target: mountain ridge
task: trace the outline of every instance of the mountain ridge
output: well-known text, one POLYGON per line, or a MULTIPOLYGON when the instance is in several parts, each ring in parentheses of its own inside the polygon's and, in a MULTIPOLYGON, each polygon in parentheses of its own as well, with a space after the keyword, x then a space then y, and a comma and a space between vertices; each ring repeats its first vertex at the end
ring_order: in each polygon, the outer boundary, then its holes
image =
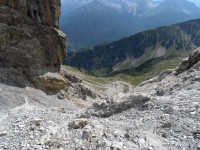
POLYGON ((62 30, 66 33, 67 33, 69 41, 69 49, 75 47, 75 49, 83 47, 87 47, 87 45, 91 45, 100 43, 119 39, 129 34, 131 28, 132 28, 130 23, 119 14, 118 12, 99 1, 95 1, 88 4, 84 5, 77 11, 75 10, 72 16, 67 17, 68 22, 65 27, 60 26, 62 30), (106 15, 109 14, 111 15, 106 15), (95 32, 95 37, 94 35, 95 32))
POLYGON ((69 51, 94 46, 101 43, 106 42, 114 41, 127 36, 156 27, 170 25, 175 23, 179 23, 188 20, 200 18, 200 9, 192 3, 185 0, 181 1, 170 1, 168 0, 160 2, 156 2, 149 0, 138 1, 138 0, 109 1, 105 0, 101 1, 94 1, 86 0, 82 2, 73 2, 74 4, 76 3, 77 5, 74 9, 71 13, 64 13, 61 17, 61 28, 68 36, 68 47, 69 51), (102 3, 101 8, 102 15, 99 15, 98 10, 99 8, 92 4, 98 3, 102 3), (87 11, 89 6, 93 11, 87 11), (101 24, 102 28, 96 28, 101 24), (93 23, 93 26, 89 25, 93 23))
POLYGON ((78 52, 73 53, 69 53, 67 59, 65 59, 64 64, 75 66, 86 69, 95 73, 95 69, 96 70, 102 69, 109 73, 114 71, 113 67, 115 67, 118 65, 122 65, 124 61, 130 60, 129 65, 130 63, 131 67, 123 67, 123 69, 127 69, 133 67, 137 67, 146 61, 152 58, 164 56, 169 55, 178 50, 190 50, 200 46, 199 36, 200 26, 200 19, 196 19, 198 20, 193 20, 169 26, 161 27, 150 30, 145 31, 122 39, 118 41, 113 42, 106 44, 107 43, 102 44, 86 49, 79 50, 78 52))

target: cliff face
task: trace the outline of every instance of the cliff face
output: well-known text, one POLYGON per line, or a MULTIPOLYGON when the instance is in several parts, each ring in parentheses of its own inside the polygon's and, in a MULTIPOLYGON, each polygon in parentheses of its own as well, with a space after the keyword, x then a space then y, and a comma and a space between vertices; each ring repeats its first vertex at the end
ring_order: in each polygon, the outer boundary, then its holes
POLYGON ((49 90, 66 89, 66 82, 63 76, 59 74, 62 61, 66 55, 66 44, 65 40, 66 36, 62 32, 58 30, 58 22, 60 14, 60 0, 51 0, 53 1, 45 0, 0 0, 0 82, 11 84, 24 87, 28 85, 36 87, 45 90, 49 90))
POLYGON ((22 0, 0 0, 0 4, 3 4, 8 6, 19 11, 40 23, 45 24, 59 28, 59 18, 61 13, 60 9, 61 5, 60 0, 22 0))

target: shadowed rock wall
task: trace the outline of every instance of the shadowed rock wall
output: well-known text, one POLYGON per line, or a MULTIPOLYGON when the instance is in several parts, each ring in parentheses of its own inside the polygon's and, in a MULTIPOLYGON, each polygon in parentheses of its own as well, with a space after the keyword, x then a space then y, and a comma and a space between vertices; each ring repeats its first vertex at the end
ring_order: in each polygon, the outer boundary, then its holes
POLYGON ((0 4, 3 4, 15 9, 19 11, 40 23, 45 24, 56 27, 58 30, 59 26, 59 18, 61 13, 60 9, 61 5, 60 0, 0 0, 0 4))
POLYGON ((66 55, 66 36, 62 32, 58 30, 58 22, 60 14, 60 0, 0 0, 0 82, 8 84, 15 85, 23 87, 28 86, 33 86, 40 89, 45 90, 51 90, 53 91, 62 89, 66 89, 66 81, 64 77, 60 73, 61 64, 66 55))

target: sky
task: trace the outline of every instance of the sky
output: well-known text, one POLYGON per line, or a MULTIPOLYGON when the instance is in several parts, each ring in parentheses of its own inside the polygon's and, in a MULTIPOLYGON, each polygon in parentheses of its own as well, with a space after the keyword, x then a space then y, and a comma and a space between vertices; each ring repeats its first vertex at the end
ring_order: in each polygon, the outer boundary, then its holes
MULTIPOLYGON (((199 8, 200 6, 200 0, 186 0, 194 3, 198 6, 199 8)), ((162 0, 152 0, 155 1, 164 1, 162 0)), ((182 0, 180 0, 180 1, 181 1, 182 0)))
POLYGON ((199 7, 200 7, 200 0, 187 0, 193 2, 199 7))

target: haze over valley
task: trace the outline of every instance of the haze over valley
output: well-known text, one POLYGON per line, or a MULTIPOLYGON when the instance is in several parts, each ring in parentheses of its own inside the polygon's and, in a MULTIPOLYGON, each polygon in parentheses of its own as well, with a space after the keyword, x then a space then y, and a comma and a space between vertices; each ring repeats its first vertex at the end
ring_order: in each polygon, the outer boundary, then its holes
POLYGON ((60 21, 60 29, 67 35, 68 39, 68 50, 72 51, 97 45, 101 43, 114 41, 134 34, 143 31, 153 28, 183 22, 188 20, 200 18, 200 8, 195 3, 184 0, 166 0, 162 1, 142 0, 81 0, 62 0, 62 15, 60 21))

